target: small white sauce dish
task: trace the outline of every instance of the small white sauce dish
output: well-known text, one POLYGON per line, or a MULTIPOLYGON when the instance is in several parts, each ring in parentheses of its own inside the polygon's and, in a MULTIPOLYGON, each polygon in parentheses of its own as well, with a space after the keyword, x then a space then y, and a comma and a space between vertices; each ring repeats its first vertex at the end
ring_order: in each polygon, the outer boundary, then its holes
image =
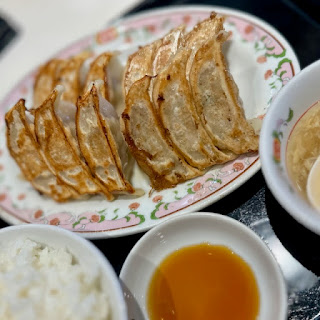
POLYGON ((197 212, 172 218, 160 224, 146 233, 137 243, 130 252, 122 268, 120 275, 127 303, 129 319, 135 319, 144 320, 148 319, 146 301, 147 290, 153 274, 157 266, 171 253, 181 248, 195 244, 208 243, 215 245, 224 245, 238 255, 249 265, 255 276, 259 290, 260 305, 258 320, 283 320, 287 318, 287 297, 286 286, 280 269, 271 252, 262 240, 250 229, 241 223, 231 218, 218 214, 197 212))
POLYGON ((100 251, 90 242, 71 232, 55 226, 41 225, 20 225, 7 227, 0 230, 0 240, 1 246, 5 246, 6 243, 10 243, 18 239, 24 241, 27 239, 36 242, 54 249, 64 249, 70 253, 83 268, 85 270, 89 272, 94 270, 99 272, 100 284, 103 291, 107 294, 111 315, 110 320, 127 320, 127 310, 121 287, 117 276, 110 263, 100 251))
POLYGON ((260 137, 260 153, 262 169, 266 182, 273 195, 285 210, 296 220, 304 226, 320 236, 320 213, 310 205, 308 201, 302 197, 296 189, 288 174, 287 159, 287 146, 290 135, 298 122, 308 109, 320 100, 320 59, 304 69, 287 84, 279 93, 275 98, 270 107, 263 122, 260 137))

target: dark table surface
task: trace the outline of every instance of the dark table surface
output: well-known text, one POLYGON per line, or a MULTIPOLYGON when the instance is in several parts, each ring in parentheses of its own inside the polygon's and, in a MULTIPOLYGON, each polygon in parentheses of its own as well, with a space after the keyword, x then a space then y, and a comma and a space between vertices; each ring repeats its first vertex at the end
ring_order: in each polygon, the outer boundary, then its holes
MULTIPOLYGON (((267 187, 260 170, 256 175, 235 191, 218 202, 204 209, 203 211, 216 212, 227 215, 241 221, 253 229, 267 242, 266 229, 260 226, 267 226, 272 234, 278 238, 285 249, 292 255, 292 259, 298 261, 305 267, 320 277, 320 254, 319 250, 320 238, 300 225, 278 204, 267 187)), ((273 0, 264 1, 244 0, 235 1, 231 0, 201 1, 173 0, 149 0, 142 3, 125 15, 127 15, 149 9, 174 5, 203 4, 216 5, 238 9, 252 14, 266 21, 282 33, 285 38, 289 41, 296 53, 303 68, 320 58, 320 0, 283 0, 279 1, 273 0)), ((286 279, 289 287, 289 306, 288 319, 319 319, 320 309, 320 283, 319 278, 308 285, 302 286, 308 277, 301 276, 298 280, 286 279)), ((144 233, 124 237, 92 241, 108 258, 118 275, 127 256, 131 249, 144 233)), ((0 51, 15 35, 15 31, 4 21, 0 19, 0 51)), ((6 227, 6 223, 0 220, 0 227, 6 227)))

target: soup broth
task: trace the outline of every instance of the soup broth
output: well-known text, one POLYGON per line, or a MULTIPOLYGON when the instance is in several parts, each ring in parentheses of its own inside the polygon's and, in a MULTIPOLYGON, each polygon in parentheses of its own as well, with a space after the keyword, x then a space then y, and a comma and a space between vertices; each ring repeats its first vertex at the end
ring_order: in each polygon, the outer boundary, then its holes
POLYGON ((307 199, 306 188, 308 176, 311 169, 314 163, 320 154, 320 101, 319 101, 307 111, 298 122, 294 128, 288 140, 286 156, 287 158, 287 166, 289 175, 294 185, 303 197, 307 199))

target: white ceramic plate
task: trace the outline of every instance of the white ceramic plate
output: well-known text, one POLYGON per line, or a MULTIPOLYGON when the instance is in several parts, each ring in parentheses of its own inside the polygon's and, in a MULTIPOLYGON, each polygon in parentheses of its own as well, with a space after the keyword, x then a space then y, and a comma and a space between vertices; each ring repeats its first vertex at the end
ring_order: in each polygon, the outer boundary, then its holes
MULTIPOLYGON (((259 154, 247 154, 222 166, 215 166, 203 176, 170 189, 148 195, 150 189, 147 178, 136 168, 132 183, 146 190, 145 196, 136 199, 121 197, 111 203, 97 196, 85 201, 73 201, 63 204, 59 204, 37 193, 28 182, 22 180, 19 169, 8 153, 6 146, 4 118, 5 112, 21 98, 26 98, 27 106, 31 106, 35 70, 22 80, 8 95, 0 106, 0 216, 10 224, 29 223, 36 223, 57 225, 90 238, 100 238, 122 236, 147 230, 172 215, 200 210, 225 196, 237 188, 255 174, 260 167, 259 154)), ((206 18, 214 10, 226 16, 225 28, 232 33, 230 40, 224 49, 230 69, 239 87, 247 118, 263 117, 271 101, 276 94, 300 69, 296 56, 289 44, 274 28, 257 18, 242 12, 218 7, 190 6, 151 11, 121 20, 104 30, 74 43, 55 56, 63 58, 76 54, 85 49, 98 53, 108 50, 122 50, 123 60, 139 46, 157 39, 174 27, 184 23, 190 28, 197 22, 206 18)))
POLYGON ((258 320, 286 320, 287 300, 286 287, 279 267, 270 251, 261 239, 249 228, 232 218, 216 214, 199 212, 183 216, 176 217, 157 226, 144 235, 137 243, 129 254, 121 270, 120 277, 125 294, 128 310, 129 319, 137 319, 141 320, 148 319, 146 307, 146 295, 151 278, 156 268, 166 256, 180 248, 205 242, 217 245, 223 245, 228 247, 247 262, 254 273, 259 290, 260 303, 258 320))

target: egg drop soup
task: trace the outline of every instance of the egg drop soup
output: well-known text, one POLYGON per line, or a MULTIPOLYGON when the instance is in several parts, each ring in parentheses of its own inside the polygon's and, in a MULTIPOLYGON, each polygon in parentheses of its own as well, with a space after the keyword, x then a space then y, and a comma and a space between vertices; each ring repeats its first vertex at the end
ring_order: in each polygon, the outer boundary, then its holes
POLYGON ((320 154, 320 101, 319 101, 311 107, 300 119, 294 127, 288 140, 286 156, 287 162, 288 173, 295 187, 306 200, 307 198, 306 187, 309 173, 314 163, 320 154))
POLYGON ((147 298, 147 307, 150 320, 249 320, 257 319, 259 308, 259 293, 254 274, 247 263, 240 257, 225 246, 204 243, 198 245, 190 246, 177 250, 164 259, 155 272, 150 283, 147 298))

